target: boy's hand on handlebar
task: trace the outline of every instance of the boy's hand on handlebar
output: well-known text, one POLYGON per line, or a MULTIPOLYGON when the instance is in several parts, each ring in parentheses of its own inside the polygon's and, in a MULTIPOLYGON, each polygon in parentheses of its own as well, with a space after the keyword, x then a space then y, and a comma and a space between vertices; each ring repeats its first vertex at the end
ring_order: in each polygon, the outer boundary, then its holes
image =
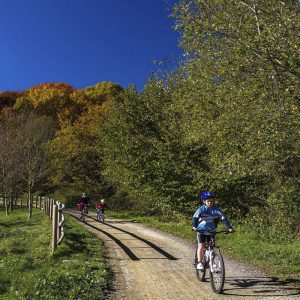
POLYGON ((191 229, 196 232, 198 231, 198 228, 194 227, 191 229))

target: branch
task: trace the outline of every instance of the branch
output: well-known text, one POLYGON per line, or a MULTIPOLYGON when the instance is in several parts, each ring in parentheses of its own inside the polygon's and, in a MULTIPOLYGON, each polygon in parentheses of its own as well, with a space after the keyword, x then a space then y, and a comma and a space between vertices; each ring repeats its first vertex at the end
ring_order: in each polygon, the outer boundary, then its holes
POLYGON ((258 33, 259 36, 261 33, 260 29, 259 18, 257 8, 255 1, 255 0, 253 2, 253 7, 256 21, 258 33))
POLYGON ((258 34, 259 36, 261 35, 261 31, 259 21, 259 17, 257 8, 256 3, 256 2, 257 1, 253 0, 253 7, 252 7, 248 4, 242 1, 241 0, 241 4, 249 8, 254 14, 256 21, 258 34))
POLYGON ((242 1, 241 0, 241 4, 247 7, 251 10, 252 10, 253 13, 255 13, 255 12, 252 7, 248 4, 242 1))

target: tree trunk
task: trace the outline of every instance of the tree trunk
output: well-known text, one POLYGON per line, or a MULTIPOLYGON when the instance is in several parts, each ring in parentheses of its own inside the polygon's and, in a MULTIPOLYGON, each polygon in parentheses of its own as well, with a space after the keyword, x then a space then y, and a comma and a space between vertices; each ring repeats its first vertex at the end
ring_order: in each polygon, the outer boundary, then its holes
POLYGON ((13 200, 14 202, 14 197, 12 192, 10 192, 9 200, 10 198, 9 205, 9 211, 12 212, 14 207, 14 203, 13 200))
POLYGON ((28 191, 28 206, 29 210, 28 219, 31 219, 32 215, 32 198, 31 189, 29 186, 28 191))
POLYGON ((4 195, 4 199, 5 207, 6 216, 10 215, 9 214, 8 205, 7 199, 7 195, 5 191, 4 195))

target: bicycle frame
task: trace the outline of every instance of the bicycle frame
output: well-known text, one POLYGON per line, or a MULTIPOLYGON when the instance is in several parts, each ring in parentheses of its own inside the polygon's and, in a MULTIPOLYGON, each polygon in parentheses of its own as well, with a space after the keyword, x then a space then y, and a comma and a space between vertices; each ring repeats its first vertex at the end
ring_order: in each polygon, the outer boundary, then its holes
POLYGON ((87 214, 87 205, 83 203, 80 203, 79 206, 80 212, 80 216, 81 214, 80 219, 82 219, 84 223, 85 219, 85 215, 87 214))
MULTIPOLYGON (((211 237, 210 241, 206 243, 204 254, 204 268, 198 270, 196 267, 196 274, 199 281, 205 281, 205 277, 206 269, 209 269, 210 273, 210 280, 211 286, 214 292, 218 294, 222 293, 225 280, 225 269, 224 262, 223 258, 219 249, 215 244, 215 235, 219 233, 230 233, 227 231, 220 231, 218 232, 211 232, 211 237)), ((195 262, 197 262, 197 251, 196 249, 195 262)), ((198 230, 196 231, 200 232, 203 230, 198 230)))
POLYGON ((207 250, 209 251, 209 261, 207 262, 209 265, 210 272, 211 272, 215 271, 213 269, 213 264, 212 266, 211 262, 213 258, 214 252, 215 252, 214 247, 211 251, 211 249, 207 250))
POLYGON ((104 222, 104 211, 101 207, 100 209, 97 209, 97 218, 100 222, 104 222))

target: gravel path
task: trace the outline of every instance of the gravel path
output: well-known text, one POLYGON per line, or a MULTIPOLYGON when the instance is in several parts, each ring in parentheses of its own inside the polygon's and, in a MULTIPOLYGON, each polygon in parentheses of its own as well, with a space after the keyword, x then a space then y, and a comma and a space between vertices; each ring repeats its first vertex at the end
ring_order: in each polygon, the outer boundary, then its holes
POLYGON ((96 234, 104 241, 109 251, 109 262, 114 274, 114 287, 108 299, 126 299, 130 300, 149 299, 182 299, 186 300, 193 299, 243 299, 296 299, 300 299, 300 289, 289 285, 284 282, 266 276, 255 269, 241 263, 225 258, 226 277, 223 295, 213 294, 208 279, 204 282, 198 282, 193 265, 193 260, 195 245, 187 241, 133 222, 107 218, 104 224, 98 222, 93 218, 88 218, 82 225, 96 234))

